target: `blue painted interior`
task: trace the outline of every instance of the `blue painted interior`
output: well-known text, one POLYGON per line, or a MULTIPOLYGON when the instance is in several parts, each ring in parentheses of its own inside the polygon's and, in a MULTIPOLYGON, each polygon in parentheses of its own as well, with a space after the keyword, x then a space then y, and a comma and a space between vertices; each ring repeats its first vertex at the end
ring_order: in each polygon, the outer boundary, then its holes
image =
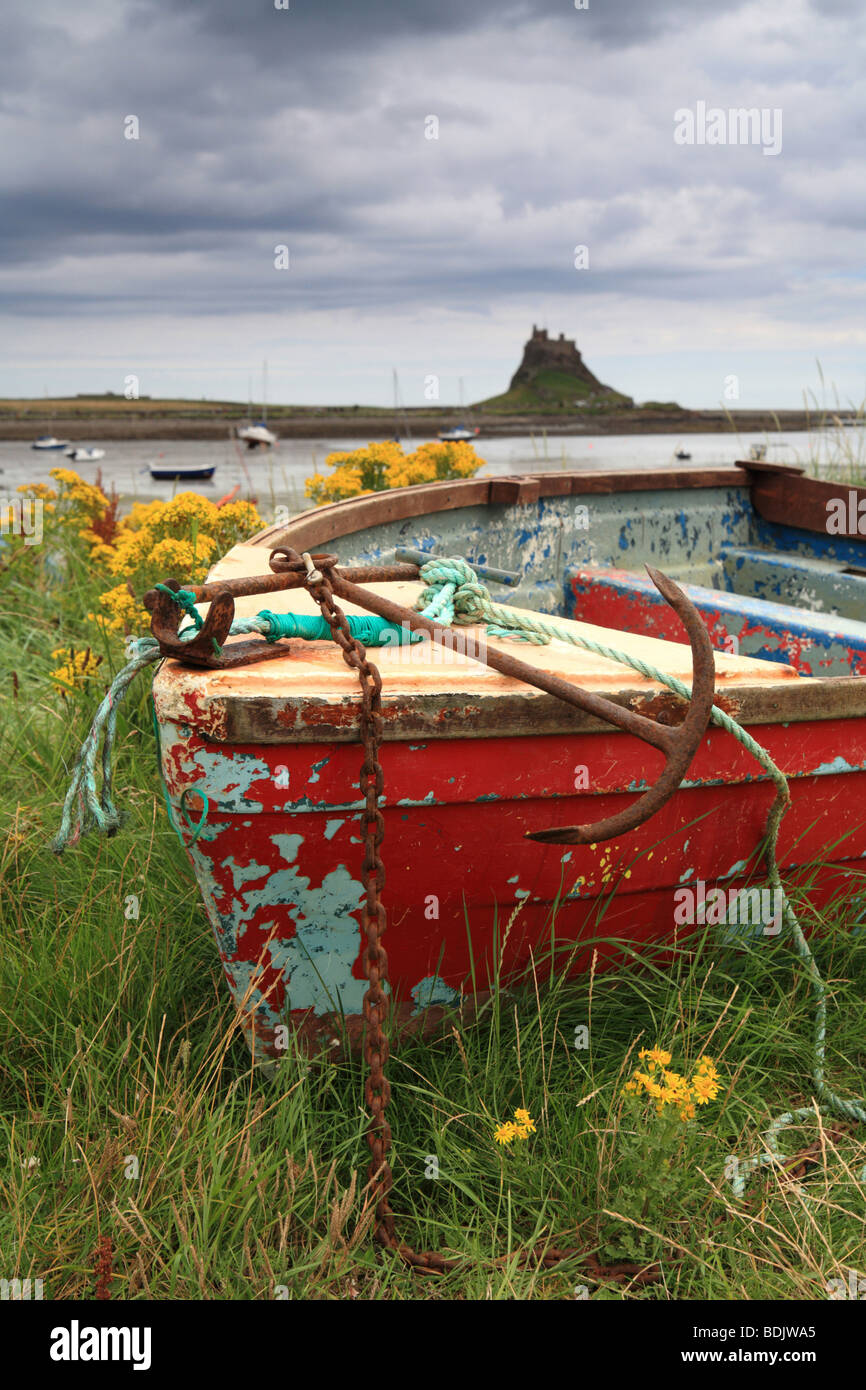
MULTIPOLYGON (((406 546, 441 555, 456 555, 521 573, 520 585, 512 590, 489 585, 497 600, 546 613, 579 617, 571 581, 574 569, 613 567, 643 576, 645 563, 658 567, 679 582, 713 592, 705 603, 721 611, 741 654, 788 661, 788 639, 814 645, 813 674, 832 675, 850 674, 866 645, 866 543, 766 522, 754 512, 748 488, 733 486, 540 498, 536 503, 462 508, 372 527, 329 544, 346 564, 391 561, 396 547, 406 546)), ((643 583, 633 593, 644 595, 643 583)))

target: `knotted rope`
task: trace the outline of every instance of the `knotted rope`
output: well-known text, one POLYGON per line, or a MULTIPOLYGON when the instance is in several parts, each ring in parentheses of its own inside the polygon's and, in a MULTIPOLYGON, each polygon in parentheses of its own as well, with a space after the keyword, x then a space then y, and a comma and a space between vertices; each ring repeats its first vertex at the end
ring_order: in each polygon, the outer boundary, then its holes
MULTIPOLYGON (((429 618, 435 613, 439 621, 461 625, 486 622, 488 635, 508 639, 528 640, 540 645, 557 639, 631 668, 689 700, 691 687, 637 657, 599 643, 537 616, 529 616, 492 601, 488 590, 463 559, 456 557, 431 560, 419 570, 426 587, 415 604, 429 618)), ((812 1079, 823 1106, 859 1123, 866 1123, 866 1101, 847 1101, 828 1086, 825 1080, 827 989, 801 927, 782 884, 777 862, 777 847, 780 824, 791 799, 787 779, 764 748, 726 712, 713 705, 710 722, 732 735, 763 767, 776 786, 776 797, 768 815, 763 850, 770 886, 780 894, 784 921, 791 934, 796 951, 805 966, 815 1003, 812 1079)), ((813 1109, 805 1107, 774 1118, 765 1136, 767 1150, 738 1164, 730 1179, 735 1195, 742 1198, 748 1176, 760 1167, 778 1164, 785 1161, 778 1142, 778 1131, 796 1121, 815 1117, 813 1109)), ((860 1178, 866 1182, 866 1167, 860 1178)))

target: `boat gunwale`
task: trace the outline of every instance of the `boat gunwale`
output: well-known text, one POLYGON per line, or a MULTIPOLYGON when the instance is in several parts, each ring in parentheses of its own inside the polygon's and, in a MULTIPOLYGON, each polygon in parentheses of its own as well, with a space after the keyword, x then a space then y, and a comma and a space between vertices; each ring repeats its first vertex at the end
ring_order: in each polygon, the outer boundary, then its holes
MULTIPOLYGON (((206 690, 207 672, 191 669, 172 660, 163 665, 155 692, 160 722, 194 723, 200 735, 219 744, 267 744, 356 742, 360 700, 354 689, 338 694, 308 694, 302 703, 297 696, 245 696, 206 690), (195 719, 191 722, 189 696, 194 693, 195 719)), ((615 732, 610 724, 532 688, 507 693, 467 692, 463 706, 456 706, 453 691, 389 695, 386 686, 382 692, 383 741, 470 739, 615 732)), ((866 676, 791 679, 717 689, 715 704, 745 726, 817 722, 839 719, 866 719, 866 676)), ((679 698, 659 688, 628 689, 621 686, 593 691, 619 706, 670 722, 682 716, 679 698)))
MULTIPOLYGON (((732 466, 685 469, 649 469, 629 474, 626 470, 547 471, 443 481, 386 490, 310 508, 286 522, 276 523, 255 534, 246 544, 266 546, 291 545, 300 550, 310 550, 361 530, 425 515, 477 506, 511 505, 534 502, 543 497, 610 494, 647 491, 750 486, 750 477, 746 463, 732 466)), ((801 470, 793 465, 778 465, 779 470, 798 474, 801 470)))

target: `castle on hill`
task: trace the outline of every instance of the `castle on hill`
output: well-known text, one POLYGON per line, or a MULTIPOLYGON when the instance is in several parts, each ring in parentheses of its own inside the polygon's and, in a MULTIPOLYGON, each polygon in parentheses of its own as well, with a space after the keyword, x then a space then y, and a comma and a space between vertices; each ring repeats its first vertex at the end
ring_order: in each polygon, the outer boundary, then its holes
POLYGON ((551 338, 546 329, 533 325, 532 334, 525 344, 521 362, 510 382, 509 391, 525 386, 543 389, 544 373, 554 372, 568 376, 583 384, 584 390, 581 394, 593 397, 620 395, 598 380, 586 365, 574 339, 567 339, 562 332, 557 338, 551 338))

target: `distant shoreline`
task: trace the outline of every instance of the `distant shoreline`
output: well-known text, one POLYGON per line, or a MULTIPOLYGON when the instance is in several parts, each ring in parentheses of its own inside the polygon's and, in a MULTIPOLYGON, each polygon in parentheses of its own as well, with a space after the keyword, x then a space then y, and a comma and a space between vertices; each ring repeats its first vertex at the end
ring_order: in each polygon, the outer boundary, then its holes
MULTIPOLYGON (((738 412, 670 410, 636 408, 605 413, 499 415, 476 413, 471 417, 480 428, 479 439, 529 434, 580 435, 678 434, 801 431, 820 427, 823 422, 820 412, 759 410, 738 412)), ((72 441, 191 440, 224 440, 242 420, 237 408, 208 408, 198 402, 163 410, 155 401, 152 409, 141 409, 138 402, 102 411, 55 410, 49 414, 20 408, 12 409, 0 402, 0 441, 32 441, 40 435, 49 434, 72 441)), ((269 412, 268 424, 283 439, 387 439, 396 437, 394 412, 383 410, 366 412, 347 407, 318 412, 285 412, 278 407, 269 412)), ((418 442, 435 438, 438 432, 457 424, 458 411, 401 410, 401 436, 405 435, 405 423, 418 442)))

